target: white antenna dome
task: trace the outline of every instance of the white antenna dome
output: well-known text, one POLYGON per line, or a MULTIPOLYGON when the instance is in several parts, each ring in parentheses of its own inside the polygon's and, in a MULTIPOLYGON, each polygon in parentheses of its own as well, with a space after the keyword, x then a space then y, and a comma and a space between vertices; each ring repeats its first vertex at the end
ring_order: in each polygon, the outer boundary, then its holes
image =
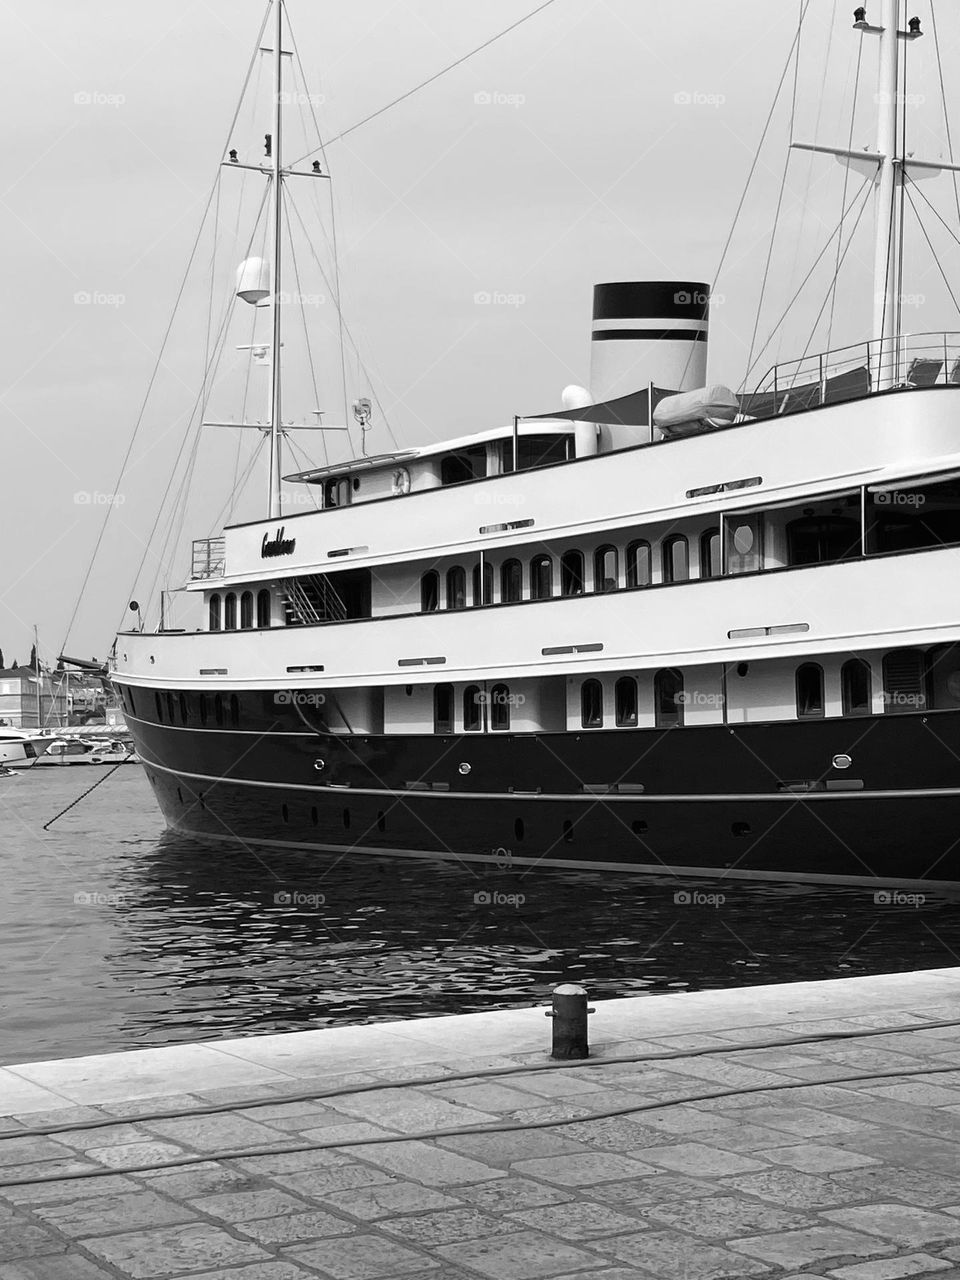
POLYGON ((593 404, 593 399, 589 391, 585 388, 576 384, 571 384, 564 388, 561 397, 562 405, 565 410, 584 408, 593 404))
POLYGON ((258 257, 252 257, 243 261, 237 271, 237 296, 251 305, 257 305, 270 296, 270 270, 268 261, 258 257))

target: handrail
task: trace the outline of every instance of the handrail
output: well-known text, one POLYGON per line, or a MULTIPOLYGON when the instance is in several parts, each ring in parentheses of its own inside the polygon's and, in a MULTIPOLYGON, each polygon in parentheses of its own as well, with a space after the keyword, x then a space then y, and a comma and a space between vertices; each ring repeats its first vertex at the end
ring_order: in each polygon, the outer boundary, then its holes
POLYGON ((874 339, 813 353, 772 365, 756 384, 754 394, 772 393, 777 396, 795 389, 799 382, 803 385, 819 383, 824 387, 832 372, 835 376, 847 368, 864 367, 871 373, 870 390, 879 389, 877 373, 882 371, 889 386, 960 385, 960 331, 931 331, 917 334, 902 334, 888 340, 874 339), (911 380, 911 369, 916 376, 918 360, 928 360, 932 364, 922 371, 923 380, 911 380), (932 365, 939 365, 935 372, 932 365))

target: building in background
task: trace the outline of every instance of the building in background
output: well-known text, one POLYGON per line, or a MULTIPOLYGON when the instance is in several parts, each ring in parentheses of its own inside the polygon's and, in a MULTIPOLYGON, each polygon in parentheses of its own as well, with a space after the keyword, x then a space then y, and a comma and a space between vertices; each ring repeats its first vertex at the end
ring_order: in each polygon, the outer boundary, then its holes
POLYGON ((61 673, 51 673, 41 669, 39 676, 30 666, 0 670, 0 723, 19 728, 61 728, 68 724, 68 700, 66 684, 61 673))

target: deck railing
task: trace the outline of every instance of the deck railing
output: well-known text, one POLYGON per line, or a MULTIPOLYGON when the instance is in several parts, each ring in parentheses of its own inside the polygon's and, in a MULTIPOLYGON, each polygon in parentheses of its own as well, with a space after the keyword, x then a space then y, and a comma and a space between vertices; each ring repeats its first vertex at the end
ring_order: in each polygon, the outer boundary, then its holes
POLYGON ((225 571, 225 540, 223 536, 210 538, 193 540, 191 578, 195 580, 223 577, 225 571))
POLYGON ((942 332, 900 336, 882 341, 878 339, 805 356, 773 366, 758 384, 756 390, 740 397, 744 414, 753 417, 773 416, 846 400, 862 398, 881 390, 960 385, 960 332, 942 332))

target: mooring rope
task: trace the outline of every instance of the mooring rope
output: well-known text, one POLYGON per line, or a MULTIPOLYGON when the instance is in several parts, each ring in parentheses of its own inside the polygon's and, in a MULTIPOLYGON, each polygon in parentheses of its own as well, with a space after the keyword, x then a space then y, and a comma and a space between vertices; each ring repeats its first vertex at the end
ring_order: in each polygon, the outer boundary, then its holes
POLYGON ((129 751, 115 766, 77 797, 56 815, 43 825, 42 829, 47 830, 60 818, 81 802, 88 795, 115 773, 118 768, 129 760, 133 753, 129 751))

